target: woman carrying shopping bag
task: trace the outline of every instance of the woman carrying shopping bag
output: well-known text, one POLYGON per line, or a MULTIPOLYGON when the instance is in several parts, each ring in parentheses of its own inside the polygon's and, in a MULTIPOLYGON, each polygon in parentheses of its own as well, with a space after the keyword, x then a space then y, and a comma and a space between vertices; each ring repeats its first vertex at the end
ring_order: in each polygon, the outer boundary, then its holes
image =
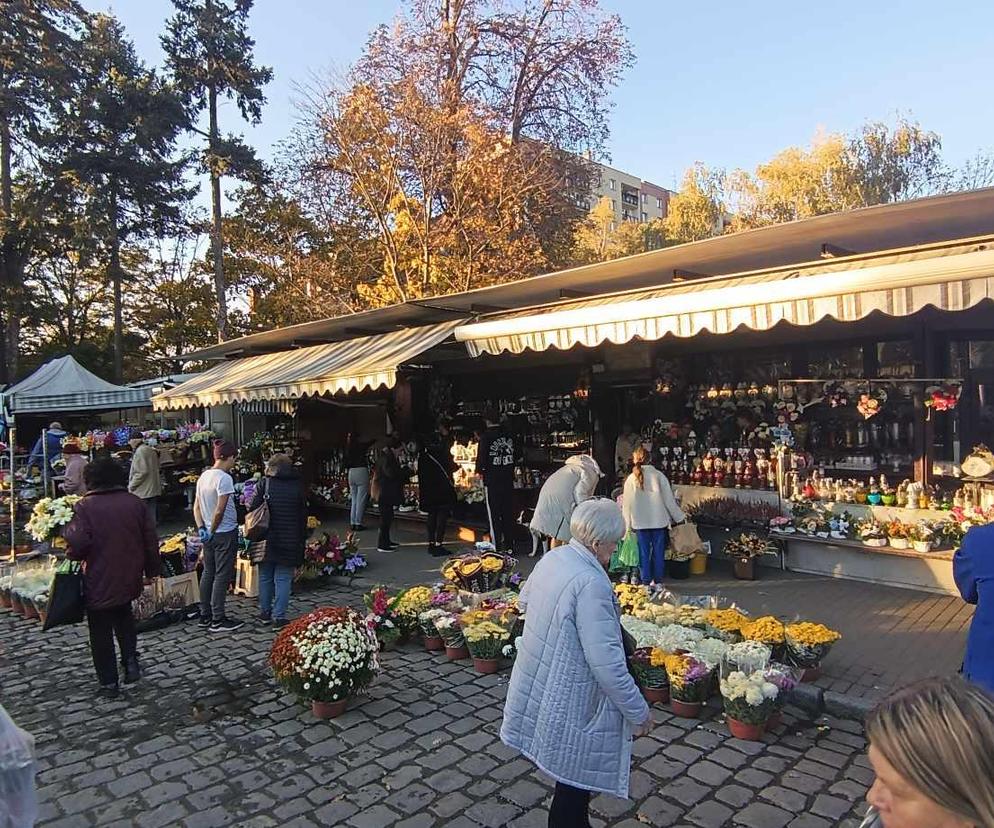
POLYGON ((665 551, 668 544, 669 529, 673 524, 685 522, 686 517, 678 505, 666 476, 651 465, 648 452, 640 446, 633 453, 633 470, 625 484, 623 500, 623 513, 628 530, 634 532, 638 541, 641 581, 653 590, 661 584, 665 574, 665 551))

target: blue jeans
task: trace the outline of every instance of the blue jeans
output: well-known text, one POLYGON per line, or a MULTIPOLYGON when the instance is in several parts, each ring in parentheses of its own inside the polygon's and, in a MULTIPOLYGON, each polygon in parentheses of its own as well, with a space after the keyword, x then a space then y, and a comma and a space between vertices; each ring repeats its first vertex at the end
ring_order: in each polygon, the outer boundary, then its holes
POLYGON ((286 619, 294 571, 294 567, 268 562, 259 563, 259 608, 262 615, 278 619, 286 619))
POLYGON ((369 496, 370 480, 370 474, 368 468, 362 467, 348 469, 348 481, 351 501, 350 514, 350 526, 358 526, 362 524, 369 496))
POLYGON ((655 529, 636 529, 640 561, 640 574, 642 583, 646 584, 650 582, 660 583, 664 578, 665 570, 665 553, 668 543, 668 529, 659 528, 655 529))

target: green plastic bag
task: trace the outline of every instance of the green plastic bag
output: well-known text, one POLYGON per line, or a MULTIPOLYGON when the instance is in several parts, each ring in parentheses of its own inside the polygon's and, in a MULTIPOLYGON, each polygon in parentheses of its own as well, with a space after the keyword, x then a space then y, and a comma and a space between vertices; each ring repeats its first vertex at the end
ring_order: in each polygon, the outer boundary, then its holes
POLYGON ((620 545, 618 552, 619 563, 624 567, 630 568, 639 566, 640 561, 637 537, 634 532, 630 531, 626 534, 620 545))
POLYGON ((625 571, 626 568, 620 562, 619 550, 621 549, 621 543, 619 543, 616 548, 615 552, 612 555, 609 564, 608 570, 610 574, 615 574, 619 572, 625 571))

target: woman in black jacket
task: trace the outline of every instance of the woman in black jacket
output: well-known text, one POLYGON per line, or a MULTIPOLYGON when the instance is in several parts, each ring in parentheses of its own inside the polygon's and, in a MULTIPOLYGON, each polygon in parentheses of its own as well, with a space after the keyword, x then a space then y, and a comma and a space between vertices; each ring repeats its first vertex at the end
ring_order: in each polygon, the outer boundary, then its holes
POLYGON ((270 519, 265 541, 265 553, 259 565, 259 622, 279 628, 287 624, 287 613, 294 570, 303 564, 307 529, 307 517, 306 500, 302 481, 289 456, 279 453, 272 456, 266 464, 266 475, 257 488, 249 509, 256 509, 268 498, 270 519))
POLYGON ((448 518, 456 501, 456 495, 453 479, 455 467, 448 442, 442 434, 435 434, 426 441, 419 456, 418 467, 419 494, 420 506, 427 514, 428 552, 434 556, 444 556, 449 554, 443 545, 448 518))
POLYGON ((399 546, 391 540, 390 535, 395 509, 404 503, 404 484, 408 476, 400 464, 398 457, 401 447, 399 440, 392 438, 382 452, 376 466, 376 475, 379 492, 378 497, 378 505, 380 513, 380 525, 377 548, 381 552, 389 552, 399 546))

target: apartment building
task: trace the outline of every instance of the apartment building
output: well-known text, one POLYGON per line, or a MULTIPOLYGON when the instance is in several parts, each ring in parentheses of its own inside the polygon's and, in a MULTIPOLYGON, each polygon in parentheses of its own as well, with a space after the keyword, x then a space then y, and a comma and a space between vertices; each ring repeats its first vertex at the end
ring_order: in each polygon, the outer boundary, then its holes
POLYGON ((646 222, 666 216, 669 200, 673 192, 612 167, 594 162, 599 175, 595 174, 591 192, 590 206, 594 206, 602 196, 610 199, 614 208, 616 223, 626 221, 646 222))

